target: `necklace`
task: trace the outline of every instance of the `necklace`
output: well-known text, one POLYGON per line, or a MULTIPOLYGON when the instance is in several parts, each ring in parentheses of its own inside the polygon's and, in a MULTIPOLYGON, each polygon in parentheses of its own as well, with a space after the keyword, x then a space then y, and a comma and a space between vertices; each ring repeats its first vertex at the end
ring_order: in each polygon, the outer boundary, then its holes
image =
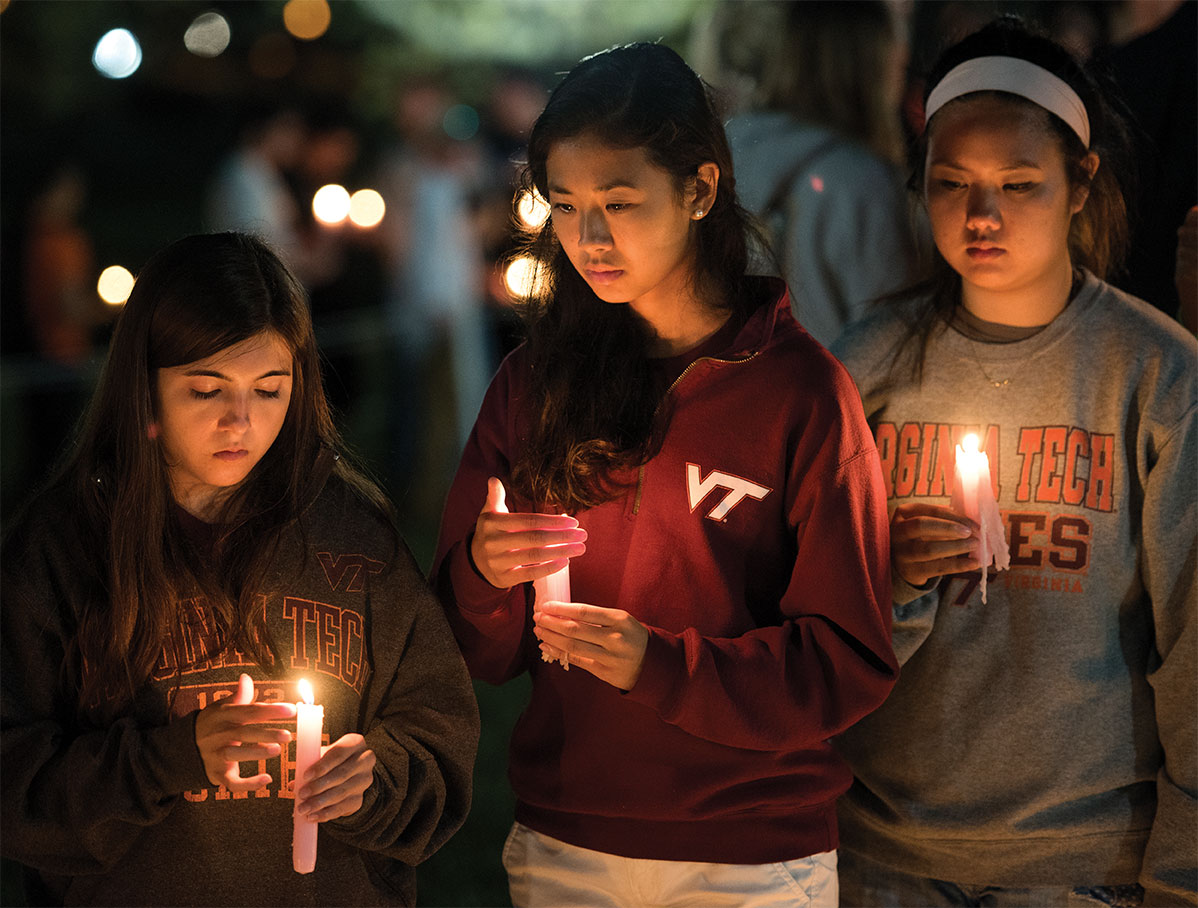
POLYGON ((994 379, 983 367, 974 347, 976 342, 970 339, 970 352, 978 369, 990 385, 996 389, 1005 387, 1009 385, 1011 380, 1010 378, 1004 378, 1000 380, 994 379))

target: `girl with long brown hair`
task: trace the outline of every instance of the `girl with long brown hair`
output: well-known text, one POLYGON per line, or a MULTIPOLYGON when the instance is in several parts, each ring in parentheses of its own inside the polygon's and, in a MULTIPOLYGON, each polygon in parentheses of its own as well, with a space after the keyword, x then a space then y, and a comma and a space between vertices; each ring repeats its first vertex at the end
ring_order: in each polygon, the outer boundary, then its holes
POLYGON ((3 854, 28 866, 32 897, 79 904, 255 904, 410 903, 414 897, 413 865, 444 841, 465 816, 477 728, 475 700, 443 616, 394 527, 390 506, 377 487, 349 464, 325 399, 307 300, 295 278, 263 242, 237 233, 186 237, 147 262, 120 317, 98 387, 64 464, 5 535, 2 649, 3 854), (295 779, 294 728, 300 675, 310 680, 325 711, 328 746, 308 775, 295 779), (292 871, 292 813, 320 823, 317 870, 304 876, 292 871))
POLYGON ((895 679, 886 615, 890 583, 878 465, 851 385, 840 366, 794 322, 782 281, 747 276, 747 217, 737 202, 729 149, 708 88, 676 53, 658 44, 612 48, 580 62, 558 85, 530 135, 528 181, 551 205, 552 216, 536 238, 537 290, 527 307, 528 340, 502 364, 483 405, 446 504, 434 577, 473 675, 498 684, 529 672, 532 697, 512 736, 510 777, 517 795, 516 820, 503 855, 516 905, 633 904, 790 904, 800 889, 817 905, 836 905, 834 802, 849 778, 828 740, 881 702, 895 679), (534 595, 536 582, 568 566, 572 591, 534 595))

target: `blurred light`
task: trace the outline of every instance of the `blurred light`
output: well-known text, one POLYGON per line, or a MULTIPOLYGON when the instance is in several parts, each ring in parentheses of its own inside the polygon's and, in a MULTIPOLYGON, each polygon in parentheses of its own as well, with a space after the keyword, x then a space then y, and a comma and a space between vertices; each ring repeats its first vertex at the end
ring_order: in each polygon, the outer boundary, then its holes
POLYGON ((259 78, 268 79, 280 79, 289 74, 296 64, 297 55, 293 40, 287 35, 280 32, 271 32, 260 37, 252 45, 249 52, 249 63, 251 71, 259 78))
POLYGON ((336 184, 329 184, 320 188, 313 197, 312 210, 317 220, 324 224, 332 226, 339 224, 345 220, 350 210, 350 195, 344 187, 336 184))
POLYGON ((443 118, 443 129, 450 138, 460 141, 467 141, 476 135, 480 126, 480 116, 474 108, 464 104, 458 104, 449 108, 443 118))
POLYGON ((326 32, 331 22, 331 11, 327 0, 288 0, 283 9, 284 24, 288 32, 298 39, 311 40, 318 38, 326 32))
POLYGON ((108 31, 97 43, 93 53, 92 61, 95 68, 104 76, 114 79, 121 79, 132 75, 140 66, 142 59, 142 51, 134 35, 126 29, 120 28, 108 31))
POLYGON ((385 203, 382 197, 377 191, 368 188, 359 190, 353 193, 349 201, 349 219, 357 226, 363 228, 372 228, 378 225, 384 217, 385 211, 385 203))
POLYGON ((134 284, 134 276, 125 268, 118 265, 113 265, 106 268, 101 272, 97 285, 97 291, 102 300, 107 304, 115 306, 122 305, 127 301, 134 284))
POLYGON ((186 30, 184 37, 184 44, 189 51, 198 56, 205 57, 216 57, 224 51, 230 43, 231 33, 227 20, 217 12, 208 12, 197 17, 186 30))
POLYGON ((542 227, 550 215, 551 211, 550 207, 546 200, 535 190, 522 192, 516 206, 518 215, 523 224, 529 228, 536 229, 542 227))
POLYGON ((820 175, 813 175, 810 180, 810 184, 813 190, 818 193, 823 193, 825 186, 824 181, 820 175))
POLYGON ((517 299, 525 299, 532 295, 536 273, 535 260, 530 256, 521 256, 512 260, 505 270, 504 281, 509 292, 517 299))

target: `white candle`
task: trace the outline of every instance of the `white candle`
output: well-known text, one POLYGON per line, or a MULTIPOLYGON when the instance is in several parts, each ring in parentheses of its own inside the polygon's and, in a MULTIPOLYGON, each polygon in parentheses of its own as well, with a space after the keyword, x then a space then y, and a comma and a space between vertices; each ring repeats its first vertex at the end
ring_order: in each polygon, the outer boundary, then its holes
POLYGON ((534 580, 535 602, 539 604, 549 601, 571 602, 571 595, 569 563, 563 568, 552 574, 534 580))
MULTIPOLYGON (((297 703, 297 716, 296 753, 294 784, 297 792, 302 785, 305 772, 320 758, 323 729, 323 706, 315 705, 312 687, 306 679, 300 679, 299 686, 303 701, 297 703)), ((297 873, 311 873, 314 869, 316 860, 318 823, 303 817, 293 810, 293 867, 297 873)), ((299 803, 298 796, 295 803, 299 803)))
POLYGON ((992 561, 998 571, 1009 568, 1009 551, 1001 519, 991 483, 988 456, 979 450, 978 436, 972 433, 963 437, 961 445, 957 445, 954 472, 954 487, 951 502, 952 509, 974 520, 980 526, 979 555, 981 577, 980 584, 983 604, 987 601, 987 572, 992 561))

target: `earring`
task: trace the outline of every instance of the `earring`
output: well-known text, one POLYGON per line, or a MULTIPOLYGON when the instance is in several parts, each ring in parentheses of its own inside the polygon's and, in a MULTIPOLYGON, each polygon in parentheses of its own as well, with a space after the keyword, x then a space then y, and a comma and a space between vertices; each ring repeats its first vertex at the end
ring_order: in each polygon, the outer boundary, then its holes
POLYGON ((702 209, 697 209, 693 215, 693 219, 699 219, 703 217, 706 212, 702 209))

